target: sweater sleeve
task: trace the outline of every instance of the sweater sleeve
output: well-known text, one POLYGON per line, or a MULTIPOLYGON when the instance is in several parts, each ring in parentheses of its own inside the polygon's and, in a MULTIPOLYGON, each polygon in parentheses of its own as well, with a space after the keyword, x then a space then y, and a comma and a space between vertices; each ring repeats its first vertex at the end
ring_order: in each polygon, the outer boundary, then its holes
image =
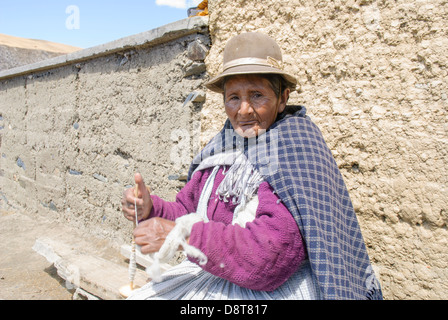
POLYGON ((286 281, 298 268, 306 256, 305 246, 297 225, 294 219, 267 182, 263 182, 260 186, 258 192, 259 203, 255 219, 243 228, 238 225, 227 225, 221 222, 211 221, 206 223, 200 222, 193 225, 190 237, 190 244, 199 249, 207 256, 209 262, 201 268, 217 276, 228 280, 242 287, 254 290, 273 291, 286 281))
POLYGON ((176 219, 181 216, 191 213, 196 212, 196 210, 201 192, 202 181, 206 180, 210 173, 207 171, 199 171, 193 175, 192 179, 180 190, 176 196, 176 200, 173 202, 166 201, 155 195, 150 195, 153 202, 153 206, 150 212, 148 219, 158 217, 174 221, 176 219))

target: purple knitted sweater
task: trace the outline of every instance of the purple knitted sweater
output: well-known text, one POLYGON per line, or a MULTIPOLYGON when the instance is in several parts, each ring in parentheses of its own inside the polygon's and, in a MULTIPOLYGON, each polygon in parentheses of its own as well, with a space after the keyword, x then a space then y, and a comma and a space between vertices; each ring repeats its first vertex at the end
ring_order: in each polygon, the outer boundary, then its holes
MULTIPOLYGON (((199 222, 193 225, 190 237, 189 244, 201 250, 208 258, 207 264, 201 267, 210 273, 243 287, 254 290, 273 291, 285 282, 298 268, 302 261, 307 258, 305 246, 297 224, 288 210, 279 199, 267 182, 260 183, 258 193, 259 203, 254 220, 246 224, 246 228, 236 225, 232 225, 233 212, 236 206, 231 201, 227 202, 219 200, 216 191, 224 177, 222 166, 216 176, 207 211, 209 222, 199 222)), ((207 179, 211 173, 212 168, 195 173, 193 177, 177 195, 175 202, 167 202, 152 194, 153 206, 149 218, 160 217, 171 220, 196 211, 201 193, 207 179)), ((191 261, 198 262, 191 257, 191 261)))

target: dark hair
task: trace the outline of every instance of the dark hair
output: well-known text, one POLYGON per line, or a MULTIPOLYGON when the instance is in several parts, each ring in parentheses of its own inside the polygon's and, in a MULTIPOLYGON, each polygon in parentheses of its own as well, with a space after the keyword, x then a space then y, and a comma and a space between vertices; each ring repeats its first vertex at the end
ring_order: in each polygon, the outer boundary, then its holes
MULTIPOLYGON (((264 78, 268 80, 272 89, 277 97, 278 99, 282 95, 287 88, 288 87, 286 82, 284 78, 281 76, 277 74, 259 74, 259 76, 264 78)), ((225 102, 225 87, 226 81, 232 76, 228 76, 223 79, 222 84, 223 96, 225 102)))

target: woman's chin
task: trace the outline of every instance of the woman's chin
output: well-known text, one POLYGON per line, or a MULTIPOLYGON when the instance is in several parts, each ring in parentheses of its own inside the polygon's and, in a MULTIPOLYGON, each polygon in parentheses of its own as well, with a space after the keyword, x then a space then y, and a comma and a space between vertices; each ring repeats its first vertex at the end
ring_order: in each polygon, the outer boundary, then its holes
POLYGON ((257 136, 258 132, 258 128, 252 127, 244 128, 246 127, 238 127, 235 131, 237 134, 245 138, 253 138, 257 136))

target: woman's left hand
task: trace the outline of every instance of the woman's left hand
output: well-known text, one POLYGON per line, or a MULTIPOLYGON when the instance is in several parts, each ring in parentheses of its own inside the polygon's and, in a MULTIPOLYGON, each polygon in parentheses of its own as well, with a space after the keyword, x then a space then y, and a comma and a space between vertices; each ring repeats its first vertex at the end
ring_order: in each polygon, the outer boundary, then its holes
POLYGON ((134 233, 135 241, 137 245, 141 246, 141 253, 146 254, 151 253, 159 251, 165 240, 170 231, 174 228, 175 222, 173 221, 157 217, 142 222, 135 228, 134 233))

